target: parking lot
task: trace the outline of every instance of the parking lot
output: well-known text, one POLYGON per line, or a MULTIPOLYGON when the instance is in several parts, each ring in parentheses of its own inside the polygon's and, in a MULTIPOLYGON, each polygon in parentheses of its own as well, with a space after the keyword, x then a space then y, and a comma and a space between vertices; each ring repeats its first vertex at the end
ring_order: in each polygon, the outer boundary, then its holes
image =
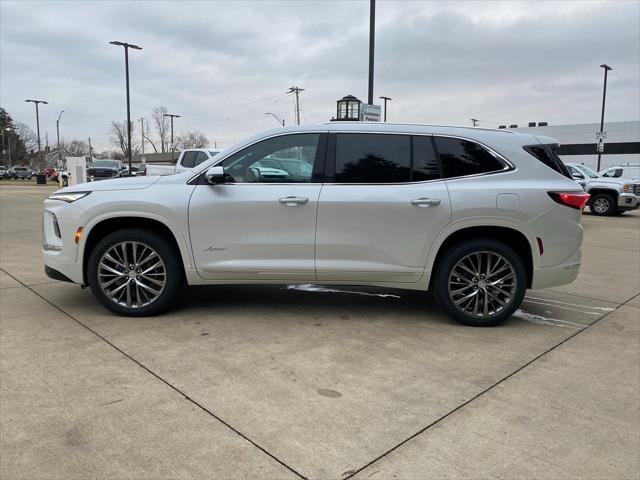
POLYGON ((1 478, 360 478, 640 478, 640 213, 607 218, 582 215, 585 230, 583 268, 573 285, 528 292, 522 309, 500 328, 471 328, 452 323, 424 293, 351 287, 232 286, 192 288, 170 314, 148 318, 120 318, 104 310, 86 289, 46 278, 41 259, 41 202, 55 187, 1 184, 0 191, 0 355, 1 478))

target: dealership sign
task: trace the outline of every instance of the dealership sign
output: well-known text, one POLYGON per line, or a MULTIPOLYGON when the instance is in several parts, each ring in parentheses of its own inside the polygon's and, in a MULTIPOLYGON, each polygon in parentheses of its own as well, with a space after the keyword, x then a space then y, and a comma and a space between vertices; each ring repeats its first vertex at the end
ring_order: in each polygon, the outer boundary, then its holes
POLYGON ((361 113, 361 121, 368 122, 381 122, 381 106, 379 105, 362 104, 361 113))

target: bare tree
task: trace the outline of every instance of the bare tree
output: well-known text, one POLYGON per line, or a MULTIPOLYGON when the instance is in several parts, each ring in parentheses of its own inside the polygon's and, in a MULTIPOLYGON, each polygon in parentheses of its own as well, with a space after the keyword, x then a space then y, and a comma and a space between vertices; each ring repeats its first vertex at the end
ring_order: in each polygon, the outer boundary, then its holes
MULTIPOLYGON (((127 133, 126 122, 120 122, 112 121, 111 132, 111 138, 110 138, 112 145, 121 151, 125 158, 128 158, 128 150, 127 133)), ((131 142, 132 152, 132 156, 139 153, 141 146, 135 139, 133 135, 133 127, 132 129, 132 138, 131 142)))
POLYGON ((187 132, 178 136, 175 141, 178 148, 182 150, 192 148, 206 148, 210 143, 204 133, 196 131, 190 131, 192 132, 187 132))
POLYGON ((19 122, 15 122, 15 132, 22 141, 27 152, 33 150, 37 150, 37 135, 30 127, 23 123, 19 122))
POLYGON ((79 140, 73 140, 64 146, 66 149, 75 156, 84 156, 89 154, 89 148, 87 143, 83 141, 79 140))
POLYGON ((158 152, 157 148, 154 142, 149 136, 145 135, 144 134, 144 139, 148 141, 151 145, 154 150, 155 153, 159 153, 158 152))
MULTIPOLYGON (((153 107, 151 114, 154 128, 159 139, 160 148, 162 153, 170 151, 170 131, 169 120, 164 115, 168 113, 167 107, 163 106, 153 107)), ((157 152, 155 145, 151 144, 157 152)))

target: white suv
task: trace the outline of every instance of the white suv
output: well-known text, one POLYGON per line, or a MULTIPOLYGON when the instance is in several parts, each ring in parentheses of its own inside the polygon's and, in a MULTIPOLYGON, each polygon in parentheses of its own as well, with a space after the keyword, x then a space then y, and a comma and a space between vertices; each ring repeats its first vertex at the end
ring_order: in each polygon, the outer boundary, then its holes
POLYGON ((454 127, 335 122, 274 130, 259 134, 225 151, 191 171, 164 177, 134 177, 78 185, 57 191, 44 202, 43 253, 46 273, 52 278, 89 285, 100 303, 118 314, 136 316, 157 314, 175 303, 182 285, 258 283, 281 284, 355 284, 432 291, 439 305, 455 320, 468 325, 493 325, 507 319, 519 306, 527 288, 540 288, 569 283, 577 276, 581 258, 582 228, 580 224, 581 210, 589 197, 574 181, 554 151, 555 140, 507 131, 454 127), (278 165, 278 174, 264 174, 264 165, 278 165))

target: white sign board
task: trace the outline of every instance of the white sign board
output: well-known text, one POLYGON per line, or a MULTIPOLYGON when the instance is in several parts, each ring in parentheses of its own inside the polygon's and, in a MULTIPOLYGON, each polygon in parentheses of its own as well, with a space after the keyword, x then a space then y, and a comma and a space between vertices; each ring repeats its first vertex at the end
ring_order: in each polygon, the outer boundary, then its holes
POLYGON ((361 109, 361 121, 366 122, 381 122, 381 106, 379 105, 362 104, 361 109))

